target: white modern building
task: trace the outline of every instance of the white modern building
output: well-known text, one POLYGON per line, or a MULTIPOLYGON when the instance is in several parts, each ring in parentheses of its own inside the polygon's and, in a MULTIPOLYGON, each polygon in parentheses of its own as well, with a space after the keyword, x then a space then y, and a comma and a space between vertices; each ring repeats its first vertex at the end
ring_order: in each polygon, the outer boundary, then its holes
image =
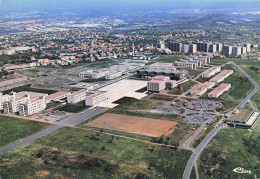
POLYGON ((13 97, 13 95, 8 95, 10 94, 2 95, 4 94, 0 92, 0 110, 3 110, 3 106, 4 102, 10 101, 13 97))
POLYGON ((92 92, 88 93, 85 99, 85 105, 90 106, 97 106, 99 103, 108 99, 108 94, 107 92, 99 91, 95 91, 97 92, 92 92))
POLYGON ((221 71, 221 67, 219 66, 214 66, 208 69, 202 73, 201 72, 201 77, 204 78, 208 78, 212 76, 221 71))
POLYGON ((70 103, 74 104, 79 102, 85 100, 86 96, 86 91, 84 90, 80 90, 78 91, 68 95, 67 98, 67 102, 70 103))
POLYGON ((113 73, 109 73, 105 75, 105 79, 110 80, 117 78, 121 76, 122 76, 122 72, 111 72, 113 73))
POLYGON ((20 97, 16 97, 16 93, 12 94, 14 95, 12 99, 9 101, 4 102, 3 106, 4 110, 4 113, 15 113, 19 111, 19 105, 20 103, 24 103, 31 99, 30 96, 31 95, 25 95, 20 97))
POLYGON ((217 98, 223 94, 223 93, 227 91, 231 88, 231 84, 225 83, 223 83, 221 84, 208 94, 208 96, 213 98, 217 98))
POLYGON ((147 90, 153 92, 161 92, 159 91, 163 90, 167 88, 168 89, 172 89, 176 87, 177 85, 175 80, 169 80, 171 79, 167 76, 157 76, 153 77, 151 81, 147 82, 147 90))
POLYGON ((45 108, 46 110, 46 97, 47 95, 40 97, 36 99, 29 100, 23 103, 20 103, 19 106, 19 115, 22 116, 29 116, 33 114, 38 113, 44 110, 45 108))

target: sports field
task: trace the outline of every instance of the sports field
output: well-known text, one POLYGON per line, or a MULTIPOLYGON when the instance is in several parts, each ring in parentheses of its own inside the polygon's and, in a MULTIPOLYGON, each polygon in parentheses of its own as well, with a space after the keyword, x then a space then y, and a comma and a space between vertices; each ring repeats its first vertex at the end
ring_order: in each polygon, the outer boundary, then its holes
POLYGON ((98 118, 86 124, 86 126, 105 129, 112 130, 120 131, 137 134, 146 136, 157 137, 161 136, 164 134, 169 132, 172 128, 178 124, 178 122, 165 120, 154 119, 150 118, 133 116, 117 114, 107 113, 98 118))

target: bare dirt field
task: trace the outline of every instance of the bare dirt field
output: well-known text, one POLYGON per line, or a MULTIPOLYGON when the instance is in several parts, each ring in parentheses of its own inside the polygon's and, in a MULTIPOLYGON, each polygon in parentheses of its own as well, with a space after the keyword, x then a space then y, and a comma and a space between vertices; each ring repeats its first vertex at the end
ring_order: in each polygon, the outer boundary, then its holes
POLYGON ((154 119, 150 118, 140 117, 126 115, 107 113, 98 118, 86 124, 86 126, 105 129, 125 132, 137 134, 147 136, 154 137, 158 137, 172 130, 172 128, 178 124, 178 122, 165 120, 154 119))

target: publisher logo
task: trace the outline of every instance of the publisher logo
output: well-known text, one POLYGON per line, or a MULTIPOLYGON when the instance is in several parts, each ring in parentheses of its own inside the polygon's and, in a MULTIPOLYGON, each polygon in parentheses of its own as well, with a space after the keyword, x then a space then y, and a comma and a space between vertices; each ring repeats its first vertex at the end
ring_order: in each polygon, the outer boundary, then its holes
POLYGON ((234 169, 233 172, 240 173, 246 173, 251 174, 251 171, 249 170, 245 170, 245 169, 241 167, 238 167, 234 169))

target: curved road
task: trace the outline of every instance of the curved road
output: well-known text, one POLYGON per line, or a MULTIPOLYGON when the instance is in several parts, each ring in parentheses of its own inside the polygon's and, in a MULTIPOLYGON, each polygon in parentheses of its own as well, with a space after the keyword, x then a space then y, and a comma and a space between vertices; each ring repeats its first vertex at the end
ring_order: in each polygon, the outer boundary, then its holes
MULTIPOLYGON (((206 146, 215 135, 222 129, 223 125, 224 124, 219 124, 212 132, 208 134, 208 135, 196 149, 193 153, 189 159, 185 168, 183 175, 183 179, 190 179, 191 172, 194 165, 199 156, 202 152, 206 146)), ((259 85, 245 72, 242 68, 232 61, 229 62, 229 63, 234 65, 240 72, 252 82, 255 87, 254 89, 248 96, 241 100, 240 104, 236 107, 240 108, 244 106, 248 101, 259 89, 259 85)), ((192 137, 194 138, 193 135, 192 137)))

